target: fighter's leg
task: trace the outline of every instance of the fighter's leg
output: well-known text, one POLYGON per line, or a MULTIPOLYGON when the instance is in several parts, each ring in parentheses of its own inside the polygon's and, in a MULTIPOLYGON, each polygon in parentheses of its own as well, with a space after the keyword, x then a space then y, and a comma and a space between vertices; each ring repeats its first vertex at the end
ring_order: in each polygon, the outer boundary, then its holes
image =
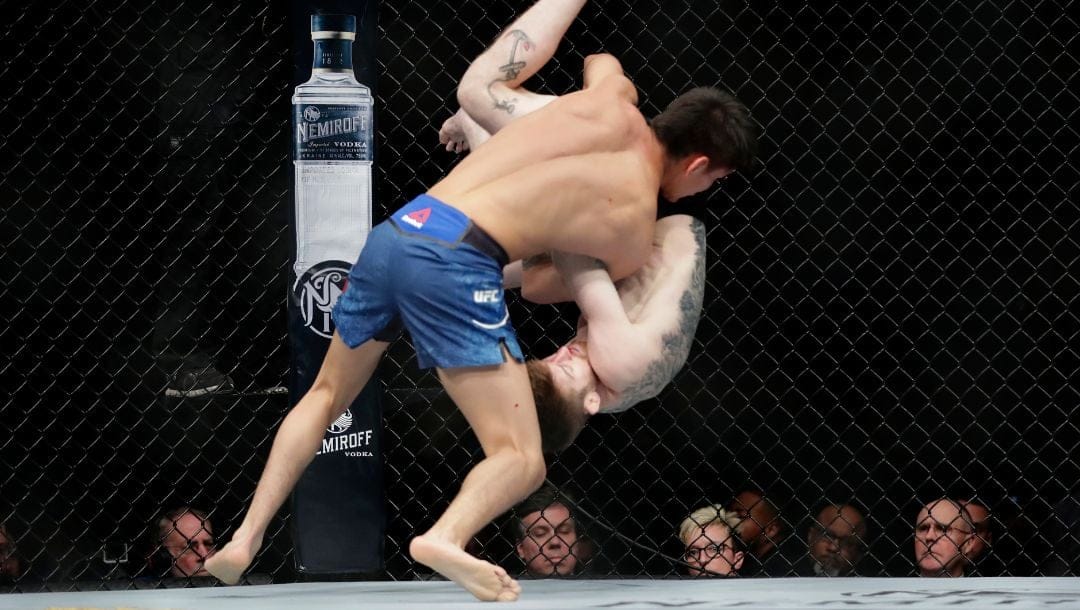
POLYGON ((514 119, 534 111, 552 101, 556 96, 537 94, 524 89, 520 86, 553 56, 562 37, 584 5, 585 0, 539 0, 508 27, 495 42, 472 63, 460 81, 457 96, 460 105, 481 126, 492 134, 514 119))
POLYGON ((311 388, 289 413, 278 430, 267 462, 244 520, 228 544, 205 562, 205 569, 227 584, 235 584, 261 547, 266 528, 318 450, 327 428, 354 400, 372 375, 389 343, 371 340, 351 350, 335 332, 320 370, 311 388))
POLYGON ((468 555, 463 549, 467 541, 484 526, 539 487, 545 474, 538 423, 525 365, 508 358, 508 362, 495 367, 439 369, 439 376, 448 393, 461 410, 481 443, 485 456, 467 475, 457 496, 432 528, 411 542, 410 553, 415 560, 428 566, 461 585, 482 600, 510 601, 517 598, 521 588, 502 568, 468 555))

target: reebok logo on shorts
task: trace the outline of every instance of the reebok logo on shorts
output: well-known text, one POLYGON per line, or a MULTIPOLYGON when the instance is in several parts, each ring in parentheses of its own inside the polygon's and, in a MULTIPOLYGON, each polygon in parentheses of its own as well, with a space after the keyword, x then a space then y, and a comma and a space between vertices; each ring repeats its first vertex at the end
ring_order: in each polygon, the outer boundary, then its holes
POLYGON ((410 213, 404 214, 400 217, 400 220, 417 229, 421 229, 430 217, 431 212, 431 208, 427 207, 410 213))
POLYGON ((476 290, 473 294, 473 299, 475 303, 480 304, 496 303, 500 301, 500 296, 501 290, 476 290))

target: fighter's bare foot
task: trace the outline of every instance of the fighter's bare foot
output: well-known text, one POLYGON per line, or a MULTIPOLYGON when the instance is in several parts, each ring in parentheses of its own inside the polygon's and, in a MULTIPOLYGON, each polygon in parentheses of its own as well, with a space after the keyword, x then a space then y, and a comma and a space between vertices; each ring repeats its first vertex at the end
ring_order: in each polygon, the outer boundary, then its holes
POLYGON ((250 566, 258 547, 243 543, 235 539, 204 561, 204 567, 210 574, 227 584, 233 585, 238 583, 244 571, 250 566))
POLYGON ((475 558, 453 544, 418 535, 410 542, 410 554, 414 560, 427 566, 460 585, 482 601, 515 601, 520 595, 520 585, 506 573, 504 569, 482 560, 475 558))
POLYGON ((460 153, 467 151, 470 147, 462 124, 464 110, 459 109, 457 113, 446 120, 440 129, 439 136, 439 140, 441 144, 445 145, 447 151, 451 152, 460 153))

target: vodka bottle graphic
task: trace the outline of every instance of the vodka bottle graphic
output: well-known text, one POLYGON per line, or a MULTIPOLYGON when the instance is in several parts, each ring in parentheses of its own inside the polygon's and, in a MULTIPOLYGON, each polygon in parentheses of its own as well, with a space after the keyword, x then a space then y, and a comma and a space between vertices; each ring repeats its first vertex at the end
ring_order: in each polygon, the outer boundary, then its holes
POLYGON ((373 118, 373 101, 369 88, 357 82, 353 70, 352 49, 356 34, 356 17, 352 15, 318 14, 311 16, 311 34, 314 44, 313 73, 308 81, 296 87, 292 99, 293 159, 295 178, 295 226, 297 247, 293 270, 298 279, 316 265, 348 268, 355 261, 371 227, 372 204, 373 118))

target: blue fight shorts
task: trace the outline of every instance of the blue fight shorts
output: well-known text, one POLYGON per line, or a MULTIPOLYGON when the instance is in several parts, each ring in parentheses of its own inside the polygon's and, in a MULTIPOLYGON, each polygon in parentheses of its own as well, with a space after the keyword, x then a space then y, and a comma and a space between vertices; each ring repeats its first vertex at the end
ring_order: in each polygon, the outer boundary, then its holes
POLYGON ((502 247, 460 211, 427 195, 421 195, 397 211, 373 229, 349 275, 348 285, 333 309, 332 314, 338 333, 349 347, 354 348, 371 339, 390 340, 400 319, 411 336, 421 368, 446 368, 496 365, 504 362, 502 344, 519 363, 523 358, 504 300, 502 269, 508 258, 502 247))

